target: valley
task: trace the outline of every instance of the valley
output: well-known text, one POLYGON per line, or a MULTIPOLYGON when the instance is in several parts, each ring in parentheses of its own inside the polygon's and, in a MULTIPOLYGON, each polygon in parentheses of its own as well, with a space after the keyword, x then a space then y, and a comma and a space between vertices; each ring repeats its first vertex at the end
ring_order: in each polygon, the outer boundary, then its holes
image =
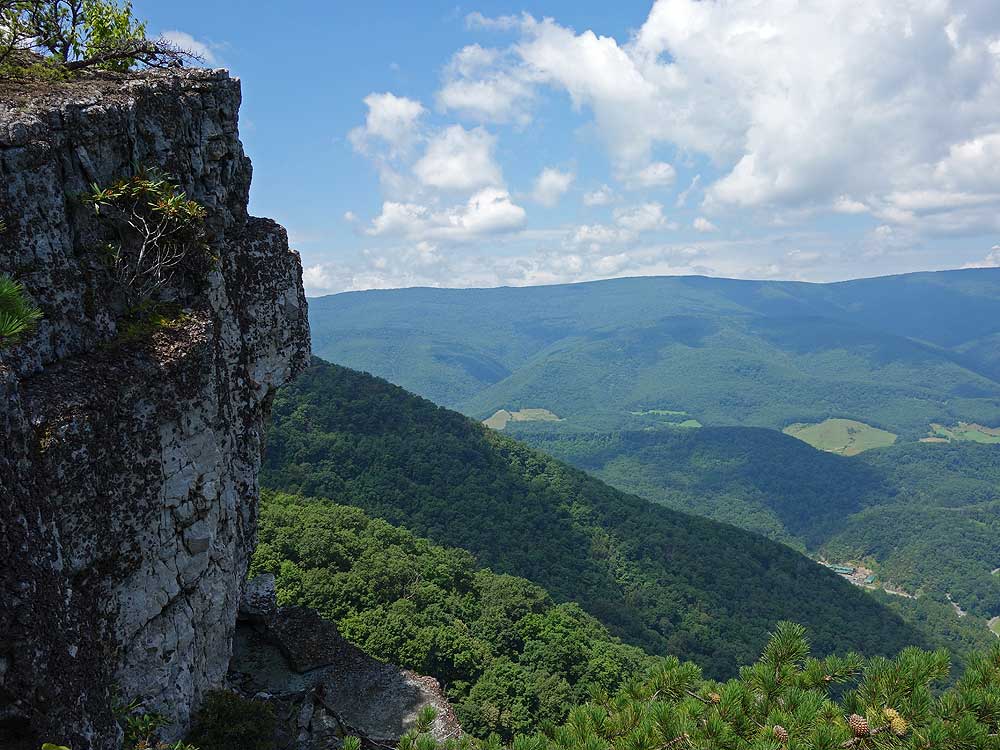
MULTIPOLYGON (((313 366, 276 397, 261 483, 272 489, 350 505, 441 544, 469 550, 479 564, 498 573, 521 576, 546 589, 555 602, 576 602, 614 635, 653 654, 672 654, 698 662, 708 675, 727 675, 761 648, 769 630, 782 618, 805 623, 818 654, 847 649, 892 653, 901 642, 939 643, 861 590, 788 547, 731 526, 683 513, 617 490, 584 473, 489 428, 374 377, 314 359, 313 366)), ((807 451, 809 446, 776 433, 807 451)), ((700 434, 704 430, 682 430, 682 434, 700 434)))
POLYGON ((824 285, 683 277, 625 279, 554 287, 466 290, 415 289, 338 295, 313 301, 311 317, 317 354, 380 375, 478 419, 629 492, 664 506, 740 526, 819 558, 863 564, 877 576, 879 589, 897 603, 915 595, 908 609, 934 610, 939 627, 949 627, 947 593, 988 634, 987 621, 1000 614, 1000 580, 990 573, 1000 565, 1000 433, 1000 377, 991 348, 1000 318, 1000 270, 985 269, 878 278, 824 285), (390 354, 380 342, 392 339, 409 342, 390 354))
POLYGON ((793 424, 819 424, 829 419, 850 419, 897 436, 897 442, 915 442, 927 436, 932 424, 1000 425, 1000 377, 989 349, 1000 314, 1000 269, 979 269, 866 279, 832 284, 745 281, 699 277, 646 277, 547 287, 476 289, 406 289, 387 292, 353 292, 313 299, 309 312, 317 356, 384 377, 430 399, 479 419, 524 405, 543 407, 562 417, 565 431, 642 428, 659 412, 682 411, 703 425, 763 427, 780 431, 793 424))

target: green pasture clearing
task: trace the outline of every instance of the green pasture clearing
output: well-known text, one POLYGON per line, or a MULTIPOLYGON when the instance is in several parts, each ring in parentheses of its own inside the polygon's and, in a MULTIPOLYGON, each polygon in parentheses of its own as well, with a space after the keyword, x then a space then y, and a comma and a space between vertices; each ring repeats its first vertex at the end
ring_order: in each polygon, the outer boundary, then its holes
POLYGON ((847 456, 856 455, 867 450, 892 445, 896 440, 896 434, 854 420, 834 418, 818 423, 798 423, 787 426, 782 432, 807 443, 818 449, 847 456))
POLYGON ((654 416, 685 416, 689 413, 685 411, 658 409, 649 409, 651 410, 637 411, 631 411, 630 414, 637 416, 645 416, 649 415, 654 416))
POLYGON ((504 409, 500 409, 483 422, 487 427, 498 430, 503 430, 509 422, 563 421, 555 413, 543 408, 528 408, 517 411, 511 411, 504 409))
POLYGON ((949 427, 935 423, 931 423, 931 438, 924 438, 924 442, 937 441, 968 441, 986 444, 993 444, 1000 443, 1000 428, 993 428, 974 423, 959 422, 956 426, 949 427))

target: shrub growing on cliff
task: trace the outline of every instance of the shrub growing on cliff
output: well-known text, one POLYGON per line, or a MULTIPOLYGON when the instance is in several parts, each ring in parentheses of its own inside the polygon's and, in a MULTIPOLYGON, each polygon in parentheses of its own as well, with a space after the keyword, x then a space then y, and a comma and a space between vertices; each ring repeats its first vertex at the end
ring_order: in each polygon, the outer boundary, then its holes
POLYGON ((0 71, 7 73, 35 72, 42 70, 70 72, 87 68, 96 68, 122 72, 138 64, 156 67, 179 65, 188 59, 196 59, 196 55, 179 48, 165 39, 147 39, 144 24, 132 15, 132 0, 0 0, 0 71))
POLYGON ((118 238, 107 245, 109 264, 131 312, 145 305, 181 273, 197 278, 203 276, 211 262, 205 238, 205 209, 195 201, 188 199, 170 179, 153 171, 141 171, 132 177, 120 180, 105 188, 93 185, 90 193, 84 197, 85 202, 93 206, 97 215, 108 220, 118 238))
POLYGON ((32 329, 37 322, 42 316, 41 310, 26 297, 24 288, 22 284, 5 275, 0 275, 0 347, 16 342, 19 338, 32 329))

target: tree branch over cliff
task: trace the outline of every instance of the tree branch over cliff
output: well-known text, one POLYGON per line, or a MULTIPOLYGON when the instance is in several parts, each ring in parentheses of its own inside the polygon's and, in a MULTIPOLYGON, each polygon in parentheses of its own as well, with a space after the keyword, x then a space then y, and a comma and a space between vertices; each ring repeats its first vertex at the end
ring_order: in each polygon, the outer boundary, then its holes
POLYGON ((163 38, 151 39, 146 36, 146 24, 133 16, 131 0, 0 0, 0 75, 18 75, 45 72, 63 75, 87 69, 99 69, 123 73, 136 67, 177 67, 200 59, 198 55, 163 38))

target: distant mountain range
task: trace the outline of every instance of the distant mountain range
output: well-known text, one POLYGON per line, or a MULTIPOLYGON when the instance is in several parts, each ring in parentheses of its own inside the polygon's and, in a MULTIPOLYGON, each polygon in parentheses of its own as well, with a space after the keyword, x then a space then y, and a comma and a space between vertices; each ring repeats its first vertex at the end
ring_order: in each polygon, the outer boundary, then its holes
POLYGON ((316 355, 384 377, 430 399, 482 419, 498 410, 545 409, 562 419, 558 429, 641 428, 676 419, 675 411, 704 425, 741 425, 783 429, 793 424, 845 418, 888 431, 909 442, 932 434, 932 424, 1000 423, 1000 268, 892 276, 831 284, 734 280, 699 277, 632 278, 559 286, 460 290, 427 288, 346 293, 310 300, 310 315, 316 355))

